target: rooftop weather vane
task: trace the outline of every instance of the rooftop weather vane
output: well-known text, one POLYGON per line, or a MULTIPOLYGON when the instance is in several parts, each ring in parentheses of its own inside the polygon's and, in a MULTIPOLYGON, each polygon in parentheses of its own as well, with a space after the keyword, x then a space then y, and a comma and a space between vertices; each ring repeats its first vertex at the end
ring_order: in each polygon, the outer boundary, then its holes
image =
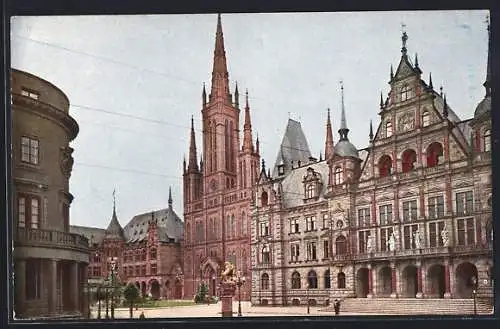
POLYGON ((116 189, 114 189, 112 194, 113 196, 113 206, 117 205, 116 204, 116 189))

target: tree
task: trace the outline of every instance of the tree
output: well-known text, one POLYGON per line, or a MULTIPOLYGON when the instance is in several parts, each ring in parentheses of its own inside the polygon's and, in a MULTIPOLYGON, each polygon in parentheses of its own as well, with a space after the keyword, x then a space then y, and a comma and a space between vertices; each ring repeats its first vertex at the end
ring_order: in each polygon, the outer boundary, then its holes
POLYGON ((208 294, 208 288, 206 284, 202 282, 195 297, 195 302, 198 303, 202 303, 205 301, 206 297, 208 294))
POLYGON ((124 293, 124 297, 127 301, 129 304, 129 308, 130 318, 133 318, 133 310, 134 302, 138 301, 139 296, 139 292, 135 284, 129 283, 125 288, 123 292, 124 293))

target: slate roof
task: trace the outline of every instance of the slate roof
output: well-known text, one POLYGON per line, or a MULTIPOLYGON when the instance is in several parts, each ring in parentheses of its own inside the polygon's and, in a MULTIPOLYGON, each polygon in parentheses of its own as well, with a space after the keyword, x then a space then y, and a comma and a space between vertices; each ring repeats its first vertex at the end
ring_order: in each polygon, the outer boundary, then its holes
POLYGON ((105 238, 118 239, 124 240, 124 231, 117 218, 115 208, 113 208, 113 213, 112 218, 106 230, 105 231, 105 238))
POLYGON ((183 239, 184 223, 171 207, 167 208, 145 213, 134 216, 130 222, 125 226, 124 231, 126 242, 129 243, 140 242, 147 238, 147 234, 152 218, 157 221, 159 237, 159 241, 166 242, 178 242, 183 239))
POLYGON ((321 175, 322 187, 319 197, 318 202, 325 200, 324 196, 326 192, 328 183, 328 176, 329 168, 326 160, 320 162, 312 163, 292 170, 288 173, 281 183, 282 189, 283 206, 286 208, 296 207, 304 204, 303 200, 304 196, 304 189, 303 180, 307 173, 307 168, 312 168, 321 175))
POLYGON ((85 236, 89 241, 89 245, 91 246, 95 244, 100 244, 100 243, 103 239, 105 235, 105 229, 100 228, 90 227, 71 225, 70 228, 70 233, 73 233, 85 236))
POLYGON ((477 118, 486 113, 491 112, 491 97, 489 96, 487 96, 481 100, 479 104, 478 104, 474 113, 474 118, 477 118))
POLYGON ((290 119, 289 118, 287 125, 276 159, 272 175, 273 179, 278 177, 278 167, 280 164, 284 164, 284 169, 285 175, 291 170, 292 162, 293 160, 293 166, 296 167, 299 161, 303 164, 308 163, 311 155, 307 140, 302 129, 300 122, 290 119))
POLYGON ((359 153, 356 147, 348 140, 341 140, 339 141, 338 141, 334 148, 334 153, 340 156, 345 157, 350 157, 359 158, 359 153))

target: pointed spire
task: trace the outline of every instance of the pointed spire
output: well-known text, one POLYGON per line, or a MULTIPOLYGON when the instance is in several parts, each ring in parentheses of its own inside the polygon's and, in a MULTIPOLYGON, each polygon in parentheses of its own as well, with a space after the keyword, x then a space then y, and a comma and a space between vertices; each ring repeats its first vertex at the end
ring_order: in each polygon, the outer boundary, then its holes
POLYGON ((429 89, 432 90, 433 90, 432 75, 430 71, 429 76, 429 89))
POLYGON ((235 107, 238 108, 239 108, 239 94, 237 80, 235 83, 235 90, 234 94, 235 102, 235 107))
POLYGON ((344 97, 344 92, 343 81, 340 81, 341 87, 341 117, 340 128, 338 131, 340 138, 341 142, 343 140, 348 140, 348 134, 349 130, 347 127, 345 110, 344 97))
POLYGON ((392 81, 394 77, 393 68, 392 64, 391 63, 390 70, 390 80, 392 81))
POLYGON ((485 87, 486 93, 485 97, 487 97, 491 95, 491 85, 490 87, 491 79, 491 50, 492 46, 491 37, 491 28, 489 18, 488 16, 487 20, 488 40, 488 44, 487 65, 487 70, 486 79, 483 85, 485 87))
POLYGON ((440 96, 443 97, 443 87, 441 84, 440 89, 440 96))
POLYGON ((446 94, 444 94, 444 100, 443 111, 443 115, 445 118, 448 117, 448 107, 446 98, 446 94))
POLYGON ((183 172, 186 173, 186 157, 184 154, 183 159, 183 172))
POLYGON ((197 157, 196 144, 195 137, 194 122, 194 118, 192 115, 191 122, 190 145, 189 152, 188 172, 198 172, 199 168, 198 169, 197 157))
POLYGON ((172 209, 173 201, 172 196, 171 187, 169 187, 169 192, 168 205, 169 209, 172 209))
POLYGON ((319 160, 321 163, 322 159, 322 153, 320 150, 319 160))
POLYGON ((251 120, 250 117, 250 110, 248 98, 248 90, 246 90, 246 94, 245 99, 246 97, 245 114, 244 128, 243 145, 243 151, 252 153, 254 152, 252 140, 251 120))
POLYGON ((369 133, 369 139, 370 143, 373 142, 374 135, 373 130, 373 126, 372 121, 370 118, 369 133))
POLYGON ((205 85, 205 82, 203 82, 202 98, 202 103, 204 108, 207 102, 207 97, 205 85))
POLYGON ((229 99, 229 82, 226 59, 221 19, 221 15, 219 13, 218 15, 214 56, 213 64, 212 81, 211 92, 210 99, 219 98, 224 99, 229 99))
POLYGON ((418 59, 418 53, 415 53, 415 65, 414 63, 415 67, 415 68, 419 68, 418 59))
POLYGON ((106 230, 105 231, 105 236, 112 238, 124 239, 123 230, 117 218, 116 209, 116 191, 114 188, 113 193, 113 211, 112 218, 106 230))
POLYGON ((114 189, 113 192, 113 213, 112 217, 114 218, 118 217, 116 215, 116 189, 114 189))
POLYGON ((200 172, 203 172, 203 155, 204 154, 200 153, 200 172))
POLYGON ((263 158, 261 161, 261 169, 265 174, 265 168, 266 170, 265 165, 265 161, 263 158))
POLYGON ((258 133, 257 132, 256 145, 256 154, 259 155, 260 153, 260 145, 258 133))
POLYGON ((329 159, 333 156, 334 152, 334 143, 332 129, 330 115, 330 110, 328 107, 326 129, 325 151, 325 159, 329 159))
POLYGON ((380 109, 383 109, 384 105, 383 96, 382 90, 380 93, 380 109))

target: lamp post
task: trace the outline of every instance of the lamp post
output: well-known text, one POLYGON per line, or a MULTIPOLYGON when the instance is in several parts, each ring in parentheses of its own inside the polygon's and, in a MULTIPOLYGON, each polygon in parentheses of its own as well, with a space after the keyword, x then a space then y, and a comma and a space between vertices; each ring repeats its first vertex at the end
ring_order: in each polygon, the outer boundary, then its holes
POLYGON ((114 306, 115 300, 115 282, 117 266, 117 257, 111 257, 107 259, 111 266, 110 265, 111 273, 110 271, 111 293, 111 319, 114 319, 114 310, 115 304, 114 306))
POLYGON ((236 280, 236 284, 238 288, 238 316, 240 317, 242 316, 241 305, 241 287, 245 282, 245 278, 246 277, 242 276, 241 270, 237 272, 236 280))
POLYGON ((106 314, 105 318, 108 319, 109 319, 109 291, 108 287, 109 283, 107 282, 109 282, 106 278, 105 283, 105 300, 106 310, 106 314))
POLYGON ((307 282, 306 285, 306 291, 307 307, 307 314, 310 314, 310 310, 309 293, 309 282, 307 282))
POLYGON ((98 311, 97 318, 100 319, 101 319, 101 299, 102 295, 101 290, 101 285, 97 286, 97 295, 98 307, 98 311))
POLYGON ((478 281, 476 276, 475 276, 471 278, 472 282, 472 286, 473 290, 472 291, 474 306, 474 315, 477 315, 477 310, 476 299, 477 289, 478 281))

